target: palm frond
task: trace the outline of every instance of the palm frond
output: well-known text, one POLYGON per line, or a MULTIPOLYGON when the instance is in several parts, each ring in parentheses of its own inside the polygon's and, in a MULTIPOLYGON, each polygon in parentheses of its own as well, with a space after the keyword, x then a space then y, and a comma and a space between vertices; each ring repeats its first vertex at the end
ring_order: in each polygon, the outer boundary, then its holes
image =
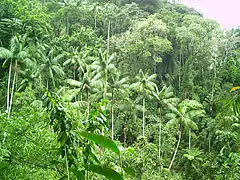
POLYGON ((21 51, 17 54, 16 58, 21 60, 22 59, 28 58, 27 57, 28 55, 26 51, 21 51))
POLYGON ((71 85, 77 87, 82 87, 83 83, 79 81, 71 79, 67 79, 66 82, 71 85))
POLYGON ((3 58, 7 59, 12 57, 13 55, 11 51, 5 48, 1 47, 0 48, 0 57, 3 58))
POLYGON ((60 67, 53 65, 52 68, 56 74, 60 76, 64 76, 65 73, 64 72, 60 67))
POLYGON ((58 55, 52 59, 52 63, 57 64, 61 58, 62 59, 65 55, 64 54, 60 54, 58 55))

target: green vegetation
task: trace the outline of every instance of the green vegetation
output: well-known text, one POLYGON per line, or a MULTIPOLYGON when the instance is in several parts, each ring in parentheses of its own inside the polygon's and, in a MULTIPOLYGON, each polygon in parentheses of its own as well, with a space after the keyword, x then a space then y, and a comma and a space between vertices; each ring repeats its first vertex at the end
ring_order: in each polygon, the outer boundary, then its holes
POLYGON ((98 180, 106 179, 121 180, 140 179, 144 180, 163 179, 169 180, 192 179, 240 179, 240 29, 223 31, 217 22, 204 18, 196 10, 165 0, 94 0, 0 0, 0 7, 0 180, 20 179, 55 180, 61 179, 98 180))

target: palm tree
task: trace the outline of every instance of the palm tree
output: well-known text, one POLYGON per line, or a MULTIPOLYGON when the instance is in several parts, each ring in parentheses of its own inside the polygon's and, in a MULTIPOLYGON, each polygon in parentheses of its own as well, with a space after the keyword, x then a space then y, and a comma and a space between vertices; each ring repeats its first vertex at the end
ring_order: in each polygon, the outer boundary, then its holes
POLYGON ((161 90, 156 93, 153 93, 157 100, 158 100, 158 104, 159 118, 159 151, 158 150, 159 160, 161 156, 161 140, 162 122, 165 115, 169 110, 168 107, 169 105, 176 106, 179 100, 178 98, 174 97, 174 93, 173 92, 172 87, 170 87, 164 86, 161 90))
POLYGON ((43 64, 41 64, 39 69, 39 73, 44 73, 45 77, 46 79, 47 77, 47 81, 46 85, 48 90, 49 86, 48 77, 50 77, 51 78, 53 87, 55 87, 55 76, 60 76, 60 77, 64 76, 65 73, 64 72, 62 69, 62 68, 59 63, 59 60, 63 58, 64 56, 64 54, 60 54, 56 56, 54 56, 53 51, 54 50, 50 50, 46 55, 43 51, 39 50, 39 52, 43 61, 43 64))
POLYGON ((120 78, 120 74, 118 73, 114 74, 112 74, 112 83, 110 85, 112 91, 111 96, 112 101, 111 110, 111 118, 112 134, 112 141, 114 138, 114 97, 116 91, 117 95, 121 90, 121 92, 125 91, 125 89, 129 86, 127 82, 129 81, 128 77, 120 78))
POLYGON ((3 66, 4 66, 7 64, 9 64, 8 80, 7 93, 7 108, 8 118, 10 117, 11 107, 12 105, 14 92, 16 80, 17 78, 17 72, 19 68, 19 65, 24 64, 29 65, 33 62, 28 58, 27 57, 27 49, 24 45, 25 40, 26 36, 16 35, 17 36, 13 36, 10 41, 10 45, 9 49, 3 48, 5 47, 0 47, 0 57, 5 59, 3 66), (12 87, 11 84, 11 78, 12 70, 14 71, 12 83, 12 87), (12 89, 10 94, 10 88, 12 89), (14 68, 13 66, 14 63, 14 68))
POLYGON ((67 53, 67 59, 63 64, 64 67, 68 66, 68 67, 70 66, 73 70, 73 79, 76 80, 76 70, 78 70, 82 73, 84 73, 84 72, 86 68, 86 64, 84 59, 85 59, 88 54, 88 52, 84 53, 84 54, 78 51, 78 48, 75 48, 71 47, 71 52, 69 53, 67 53))
POLYGON ((80 81, 72 79, 67 79, 66 82, 72 86, 76 87, 76 89, 74 91, 75 94, 71 95, 74 97, 78 96, 76 95, 83 91, 84 92, 86 93, 86 101, 88 105, 88 114, 89 116, 90 107, 89 92, 99 92, 98 88, 99 89, 101 89, 103 86, 102 82, 98 77, 94 76, 92 78, 92 72, 90 66, 86 66, 86 71, 83 75, 80 81))
POLYGON ((171 117, 171 119, 168 123, 168 125, 173 125, 178 126, 178 135, 179 135, 176 149, 175 150, 173 157, 168 169, 170 170, 176 156, 177 151, 181 140, 181 136, 183 129, 187 129, 189 134, 189 138, 188 142, 189 146, 189 151, 191 147, 191 129, 193 129, 197 130, 198 128, 197 124, 193 121, 196 118, 202 117, 203 116, 205 112, 203 109, 203 108, 202 104, 195 100, 184 99, 178 106, 178 108, 175 107, 170 104, 167 106, 171 109, 172 113, 168 114, 169 117, 171 117))
POLYGON ((142 135, 145 136, 145 101, 147 96, 151 96, 152 92, 157 91, 157 86, 154 82, 154 81, 157 76, 156 74, 151 74, 153 75, 148 76, 148 74, 144 74, 142 70, 140 68, 139 73, 139 75, 135 78, 137 78, 137 82, 136 82, 131 85, 131 89, 132 88, 138 92, 139 92, 142 98, 142 105, 143 109, 141 110, 143 111, 142 118, 142 126, 143 130, 142 131, 142 135))
POLYGON ((101 82, 98 82, 96 78, 95 80, 94 77, 91 77, 91 72, 90 70, 86 70, 88 71, 84 73, 80 81, 72 79, 67 79, 66 82, 71 85, 76 87, 79 88, 79 92, 82 91, 83 91, 87 94, 86 95, 87 100, 89 96, 89 92, 91 91, 94 91, 95 90, 94 88, 100 87, 98 86, 102 87, 102 86, 101 82))
POLYGON ((112 61, 113 61, 115 54, 112 54, 110 57, 109 54, 106 52, 108 51, 102 52, 99 48, 99 61, 94 61, 91 67, 93 70, 93 74, 95 77, 95 79, 103 79, 104 84, 103 97, 105 99, 106 99, 107 93, 108 82, 109 74, 115 73, 116 72, 116 68, 112 61))

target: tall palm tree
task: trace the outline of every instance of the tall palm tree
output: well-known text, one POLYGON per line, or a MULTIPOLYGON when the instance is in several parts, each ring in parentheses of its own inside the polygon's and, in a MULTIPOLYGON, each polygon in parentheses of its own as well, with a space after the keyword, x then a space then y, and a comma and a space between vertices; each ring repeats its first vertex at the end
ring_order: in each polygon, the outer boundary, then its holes
POLYGON ((80 71, 81 73, 85 73, 84 72, 86 68, 86 66, 85 59, 88 54, 88 52, 86 52, 82 53, 78 51, 78 48, 75 48, 71 47, 71 52, 68 52, 67 55, 67 59, 63 64, 64 67, 68 67, 70 66, 73 71, 73 79, 76 80, 76 70, 80 71))
POLYGON ((85 92, 86 96, 86 101, 88 105, 88 112, 87 114, 89 115, 90 108, 90 104, 89 93, 99 92, 99 89, 102 89, 103 85, 101 80, 97 77, 96 76, 92 76, 92 72, 90 66, 86 66, 86 71, 78 82, 78 80, 71 79, 67 79, 66 82, 72 86, 76 87, 75 88, 74 93, 76 93, 71 96, 76 97, 78 93, 85 92))
POLYGON ((114 73, 116 72, 116 68, 114 64, 113 65, 113 60, 115 56, 115 54, 109 55, 107 51, 103 52, 99 48, 99 59, 98 61, 94 61, 92 65, 91 66, 93 70, 93 75, 95 76, 95 80, 96 78, 101 79, 103 79, 104 85, 103 94, 103 98, 106 99, 107 93, 108 82, 109 74, 114 73))
POLYGON ((176 106, 179 100, 179 99, 175 97, 173 92, 172 87, 170 87, 164 86, 161 90, 156 93, 153 93, 156 98, 158 102, 159 120, 159 142, 158 147, 159 145, 158 156, 160 160, 161 154, 161 140, 162 134, 161 136, 162 128, 162 122, 164 117, 167 112, 169 112, 169 108, 168 107, 169 105, 176 106))
POLYGON ((89 92, 91 91, 92 92, 96 90, 95 88, 101 88, 103 86, 100 80, 99 82, 97 77, 96 79, 90 75, 92 75, 92 72, 88 69, 87 68, 87 72, 84 73, 80 81, 72 79, 67 79, 66 82, 71 85, 76 87, 79 88, 79 92, 82 91, 83 91, 87 94, 86 95, 87 100, 89 96, 89 92))
POLYGON ((168 114, 169 117, 171 117, 171 119, 168 123, 168 125, 173 125, 178 126, 178 135, 179 135, 176 149, 175 150, 173 157, 168 169, 170 170, 174 161, 181 139, 182 132, 184 129, 188 130, 189 135, 188 133, 189 138, 188 142, 189 146, 189 151, 191 147, 191 129, 193 129, 197 130, 198 128, 197 124, 193 121, 196 117, 197 118, 204 116, 205 110, 204 112, 202 104, 195 100, 184 99, 178 106, 178 108, 175 107, 170 104, 167 106, 171 109, 172 113, 168 114))
POLYGON ((61 77, 65 74, 60 65, 59 60, 61 60, 64 56, 64 54, 60 54, 56 56, 54 56, 54 54, 53 50, 51 50, 47 53, 46 53, 43 51, 39 50, 39 53, 43 61, 43 64, 40 65, 39 71, 40 77, 42 72, 43 73, 44 73, 47 82, 46 83, 47 88, 49 88, 49 84, 48 77, 52 78, 51 79, 53 88, 55 87, 55 76, 57 76, 61 77))
POLYGON ((142 100, 142 108, 143 106, 142 112, 143 110, 142 119, 142 126, 143 130, 142 131, 142 135, 145 136, 145 101, 147 96, 151 96, 151 94, 155 91, 157 91, 157 86, 154 82, 154 81, 157 76, 156 74, 153 74, 149 76, 148 74, 144 74, 142 70, 140 68, 139 73, 140 74, 136 77, 137 81, 138 82, 133 83, 130 87, 134 89, 135 90, 140 93, 142 100))
POLYGON ((126 90, 125 89, 129 87, 128 82, 129 78, 128 77, 120 78, 120 74, 118 73, 114 74, 112 74, 112 83, 110 83, 110 87, 112 92, 111 95, 112 102, 111 109, 111 118, 112 134, 112 141, 114 138, 114 99, 115 93, 118 94, 118 92, 122 92, 126 90))
POLYGON ((26 36, 16 35, 12 37, 10 41, 10 45, 9 49, 2 47, 0 47, 0 57, 5 59, 3 66, 9 64, 8 80, 7 93, 7 109, 8 117, 10 117, 11 107, 12 105, 14 92, 17 75, 18 70, 22 64, 30 65, 31 61, 27 56, 28 56, 27 51, 27 49, 25 45, 25 40, 26 36), (12 87, 11 84, 11 78, 12 70, 14 71, 12 83, 12 87), (11 92, 10 94, 10 90, 11 88, 11 92), (14 64, 14 68, 13 66, 14 64))

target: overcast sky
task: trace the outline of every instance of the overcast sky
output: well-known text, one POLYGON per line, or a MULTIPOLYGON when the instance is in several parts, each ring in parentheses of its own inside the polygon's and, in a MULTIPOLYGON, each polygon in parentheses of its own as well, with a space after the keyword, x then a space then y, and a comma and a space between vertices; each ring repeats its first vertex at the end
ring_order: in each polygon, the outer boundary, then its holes
POLYGON ((213 19, 219 22, 223 28, 227 28, 227 29, 231 28, 235 28, 240 26, 240 0, 181 0, 181 2, 189 6, 193 7, 200 12, 204 14, 204 16, 208 18, 213 19))

